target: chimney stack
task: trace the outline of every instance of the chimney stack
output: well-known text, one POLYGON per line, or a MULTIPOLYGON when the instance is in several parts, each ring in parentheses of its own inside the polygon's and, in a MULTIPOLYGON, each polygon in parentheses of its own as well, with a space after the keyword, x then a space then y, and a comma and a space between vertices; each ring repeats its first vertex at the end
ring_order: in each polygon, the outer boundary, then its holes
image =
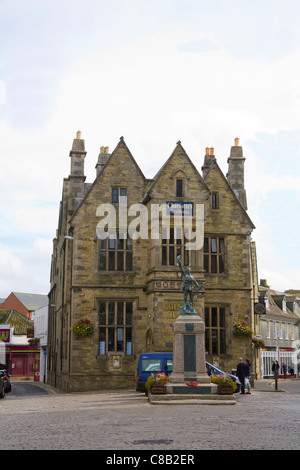
POLYGON ((72 200, 68 206, 68 212, 70 213, 75 210, 76 206, 76 199, 84 197, 84 184, 86 177, 84 174, 84 163, 86 154, 85 147, 85 143, 82 137, 81 131, 76 131, 76 137, 73 141, 72 148, 69 155, 71 159, 70 171, 69 180, 69 195, 72 200))
POLYGON ((107 146, 101 146, 100 149, 100 154, 99 154, 97 163, 95 167, 96 169, 96 177, 98 176, 107 162, 110 156, 109 149, 109 147, 107 146))
POLYGON ((239 138, 235 138, 235 145, 231 147, 230 157, 228 159, 228 167, 227 180, 243 207, 247 210, 247 203, 246 192, 244 186, 244 165, 245 159, 243 156, 243 150, 239 143, 239 138))
POLYGON ((216 161, 214 154, 214 148, 212 148, 206 147, 205 150, 204 165, 203 163, 202 170, 203 178, 205 178, 209 171, 209 170, 214 162, 216 161))

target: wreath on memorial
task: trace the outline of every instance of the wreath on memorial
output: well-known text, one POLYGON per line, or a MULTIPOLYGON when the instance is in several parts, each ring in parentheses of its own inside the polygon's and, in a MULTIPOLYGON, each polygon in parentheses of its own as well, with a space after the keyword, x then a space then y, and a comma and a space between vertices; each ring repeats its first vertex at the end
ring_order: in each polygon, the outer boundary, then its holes
POLYGON ((193 381, 194 382, 190 382, 186 383, 187 386, 192 387, 197 387, 198 385, 198 383, 193 381))
POLYGON ((94 333, 94 325, 91 324, 90 320, 86 319, 82 319, 77 322, 73 325, 72 330, 77 336, 83 337, 94 333))
POLYGON ((233 325, 233 335, 237 337, 240 336, 251 337, 253 333, 251 328, 244 322, 238 322, 233 325))

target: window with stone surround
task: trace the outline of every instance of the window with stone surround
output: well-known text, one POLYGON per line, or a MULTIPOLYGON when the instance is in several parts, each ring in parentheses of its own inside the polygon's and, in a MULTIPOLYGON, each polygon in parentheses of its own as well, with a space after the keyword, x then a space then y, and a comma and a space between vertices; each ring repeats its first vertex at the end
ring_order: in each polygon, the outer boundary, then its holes
POLYGON ((214 192, 213 194, 212 192, 212 209, 215 210, 219 209, 219 197, 218 193, 214 192))
POLYGON ((213 306, 209 307, 205 307, 205 345, 206 353, 211 354, 215 354, 217 355, 226 353, 226 346, 225 323, 225 314, 226 310, 225 307, 217 306, 213 306))
POLYGON ((127 200, 127 188, 113 187, 112 188, 112 201, 113 203, 126 202, 127 200))
POLYGON ((111 234, 108 239, 100 240, 99 263, 99 271, 132 271, 132 257, 133 249, 132 240, 129 236, 127 239, 121 239, 118 233, 115 239, 111 234))
POLYGON ((175 266, 177 263, 177 256, 181 255, 181 259, 184 265, 190 265, 190 251, 185 248, 185 243, 190 241, 185 238, 182 241, 182 229, 177 227, 172 227, 168 228, 164 227, 162 229, 162 266, 175 266))
POLYGON ((110 352, 121 352, 127 355, 132 355, 132 327, 133 303, 126 301, 101 301, 99 304, 99 354, 104 355, 110 352))
POLYGON ((203 249, 204 257, 204 268, 207 273, 225 273, 225 239, 217 237, 204 237, 204 245, 203 249))
POLYGON ((176 181, 176 197, 183 197, 184 193, 183 195, 183 189, 184 187, 183 182, 184 184, 183 179, 181 179, 177 178, 176 181))

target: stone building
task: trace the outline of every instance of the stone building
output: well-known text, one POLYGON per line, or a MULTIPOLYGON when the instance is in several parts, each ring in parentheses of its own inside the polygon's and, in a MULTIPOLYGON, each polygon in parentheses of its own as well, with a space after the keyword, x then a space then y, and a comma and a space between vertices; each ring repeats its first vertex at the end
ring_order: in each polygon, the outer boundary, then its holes
POLYGON ((134 386, 138 354, 148 351, 172 351, 173 345, 172 325, 179 312, 183 297, 181 287, 182 283, 176 257, 180 255, 185 267, 189 266, 199 285, 206 281, 204 293, 195 302, 195 308, 205 321, 207 362, 217 362, 224 371, 235 368, 239 356, 252 358, 251 338, 235 338, 232 333, 234 324, 239 321, 253 322, 253 300, 257 294, 255 246, 250 240, 254 226, 247 213, 247 203, 244 185, 244 159, 242 149, 237 138, 228 158, 228 173, 226 178, 218 165, 213 148, 206 148, 201 175, 193 164, 180 142, 152 180, 145 177, 122 137, 111 155, 108 147, 101 147, 96 167, 96 180, 91 184, 85 182, 84 165, 86 154, 84 141, 78 131, 70 153, 71 165, 70 175, 64 180, 57 233, 53 243, 49 300, 48 349, 48 379, 54 385, 64 390, 73 391, 134 386), (74 323, 87 319, 94 328, 93 334, 82 337, 73 332, 74 323), (190 231, 186 230, 188 221, 202 245, 190 250, 185 249, 192 238, 190 231), (101 240, 105 223, 111 228, 114 220, 117 227, 111 229, 109 237, 101 240))
POLYGON ((299 326, 300 322, 300 298, 295 294, 277 291, 269 287, 266 279, 261 279, 259 286, 259 301, 265 305, 266 313, 260 316, 260 335, 264 345, 260 352, 261 358, 261 373, 262 377, 273 377, 272 367, 273 361, 277 360, 280 366, 279 377, 284 377, 283 365, 286 365, 287 376, 291 377, 291 366, 294 373, 292 376, 299 377, 299 359, 297 355, 299 354, 300 330, 299 326))

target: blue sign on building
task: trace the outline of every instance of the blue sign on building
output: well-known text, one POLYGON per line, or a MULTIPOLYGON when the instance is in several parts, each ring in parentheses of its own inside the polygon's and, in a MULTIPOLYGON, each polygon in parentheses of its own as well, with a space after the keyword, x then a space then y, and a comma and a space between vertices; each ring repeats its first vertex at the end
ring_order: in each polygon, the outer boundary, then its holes
POLYGON ((167 208, 167 215, 178 215, 185 216, 183 215, 189 216, 193 216, 193 202, 173 201, 168 201, 166 202, 167 208))

